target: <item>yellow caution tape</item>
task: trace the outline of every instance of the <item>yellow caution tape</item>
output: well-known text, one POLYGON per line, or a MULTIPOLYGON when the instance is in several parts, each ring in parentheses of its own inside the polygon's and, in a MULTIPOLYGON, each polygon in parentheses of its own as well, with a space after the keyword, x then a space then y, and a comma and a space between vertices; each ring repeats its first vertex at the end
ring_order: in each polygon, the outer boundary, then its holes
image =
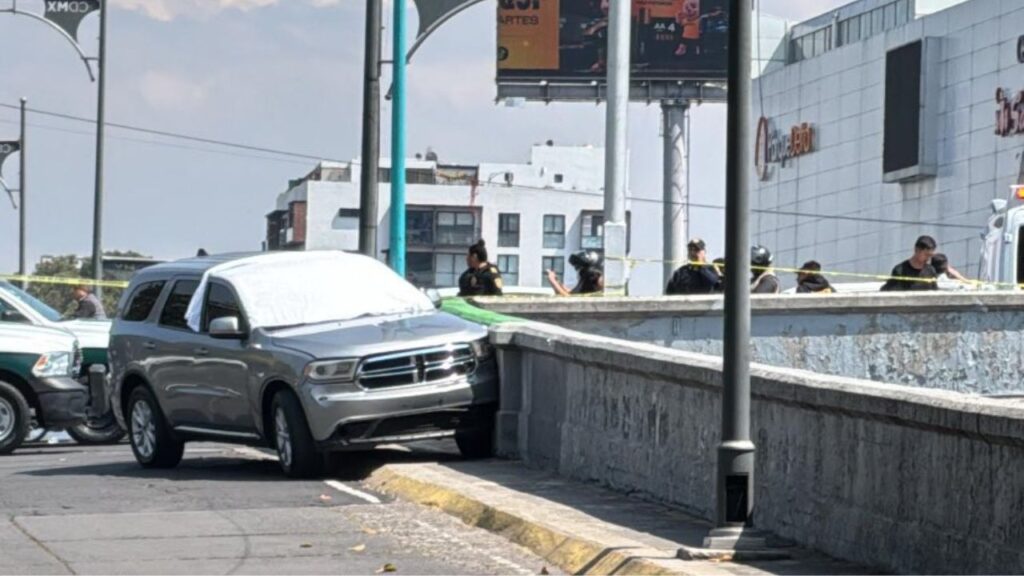
POLYGON ((70 285, 75 286, 84 285, 88 286, 112 288, 126 288, 129 283, 125 281, 107 280, 103 280, 99 281, 92 279, 73 277, 40 276, 30 275, 0 275, 0 279, 12 282, 22 282, 32 284, 36 283, 42 284, 70 285))

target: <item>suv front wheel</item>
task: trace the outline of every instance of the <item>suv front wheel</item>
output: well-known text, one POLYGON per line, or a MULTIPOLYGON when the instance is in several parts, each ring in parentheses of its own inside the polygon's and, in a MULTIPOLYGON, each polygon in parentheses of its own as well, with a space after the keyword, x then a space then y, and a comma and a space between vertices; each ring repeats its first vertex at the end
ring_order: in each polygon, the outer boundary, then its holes
POLYGON ((295 478, 311 478, 320 472, 323 461, 322 455, 317 451, 302 408, 296 396, 288 390, 282 390, 277 392, 273 399, 271 412, 274 443, 282 470, 287 476, 295 478))
POLYGON ((132 391, 128 402, 127 421, 132 450, 138 462, 145 468, 173 468, 180 462, 184 449, 184 443, 174 438, 168 426, 160 408, 152 392, 144 386, 139 386, 132 391))
POLYGON ((31 418, 27 402, 19 390, 0 380, 0 455, 9 454, 19 447, 22 443, 29 431, 31 418))

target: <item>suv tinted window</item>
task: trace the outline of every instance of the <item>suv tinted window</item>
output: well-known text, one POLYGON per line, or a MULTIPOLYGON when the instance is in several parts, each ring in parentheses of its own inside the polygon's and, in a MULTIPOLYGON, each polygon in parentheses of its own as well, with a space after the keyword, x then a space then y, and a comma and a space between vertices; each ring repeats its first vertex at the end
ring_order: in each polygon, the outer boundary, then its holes
POLYGON ((165 285, 165 281, 154 281, 139 285, 132 295, 122 317, 124 321, 141 322, 148 318, 165 285))
POLYGON ((180 280, 174 284, 172 291, 169 295, 160 316, 160 324, 164 326, 183 329, 187 329, 187 322, 185 316, 188 306, 193 295, 198 286, 198 281, 194 280, 180 280))
POLYGON ((244 325, 243 313, 232 290, 223 284, 215 283, 211 283, 207 295, 206 308, 204 317, 203 328, 204 332, 208 330, 210 322, 218 318, 225 317, 235 317, 239 319, 240 326, 244 325))

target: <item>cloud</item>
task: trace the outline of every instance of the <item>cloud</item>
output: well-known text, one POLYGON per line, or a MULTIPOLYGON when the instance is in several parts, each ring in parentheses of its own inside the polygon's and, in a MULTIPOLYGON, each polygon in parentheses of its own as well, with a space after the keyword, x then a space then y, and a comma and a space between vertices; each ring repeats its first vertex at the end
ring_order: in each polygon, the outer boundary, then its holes
MULTIPOLYGON (((277 4, 282 0, 112 0, 113 4, 119 8, 132 11, 138 11, 153 19, 160 21, 170 21, 182 16, 200 19, 210 18, 226 10, 248 11, 277 4)), ((307 3, 317 8, 331 7, 338 4, 341 0, 306 0, 307 3)))
POLYGON ((204 104, 207 100, 209 91, 207 87, 182 76, 166 72, 148 71, 141 78, 139 90, 145 102, 154 109, 160 111, 172 111, 193 110, 204 104))

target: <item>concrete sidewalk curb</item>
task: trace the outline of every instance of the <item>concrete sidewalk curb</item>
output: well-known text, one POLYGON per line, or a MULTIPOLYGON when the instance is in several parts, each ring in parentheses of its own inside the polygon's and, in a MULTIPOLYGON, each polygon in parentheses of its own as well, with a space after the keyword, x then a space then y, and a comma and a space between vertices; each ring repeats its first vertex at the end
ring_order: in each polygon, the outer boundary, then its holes
POLYGON ((676 574, 680 572, 662 564, 657 557, 664 556, 663 551, 638 547, 611 547, 564 531, 518 514, 509 512, 453 489, 407 473, 408 467, 388 466, 374 472, 366 482, 375 489, 418 504, 436 508, 462 520, 469 525, 496 533, 531 551, 567 573, 576 574, 630 574, 647 575, 676 574))

